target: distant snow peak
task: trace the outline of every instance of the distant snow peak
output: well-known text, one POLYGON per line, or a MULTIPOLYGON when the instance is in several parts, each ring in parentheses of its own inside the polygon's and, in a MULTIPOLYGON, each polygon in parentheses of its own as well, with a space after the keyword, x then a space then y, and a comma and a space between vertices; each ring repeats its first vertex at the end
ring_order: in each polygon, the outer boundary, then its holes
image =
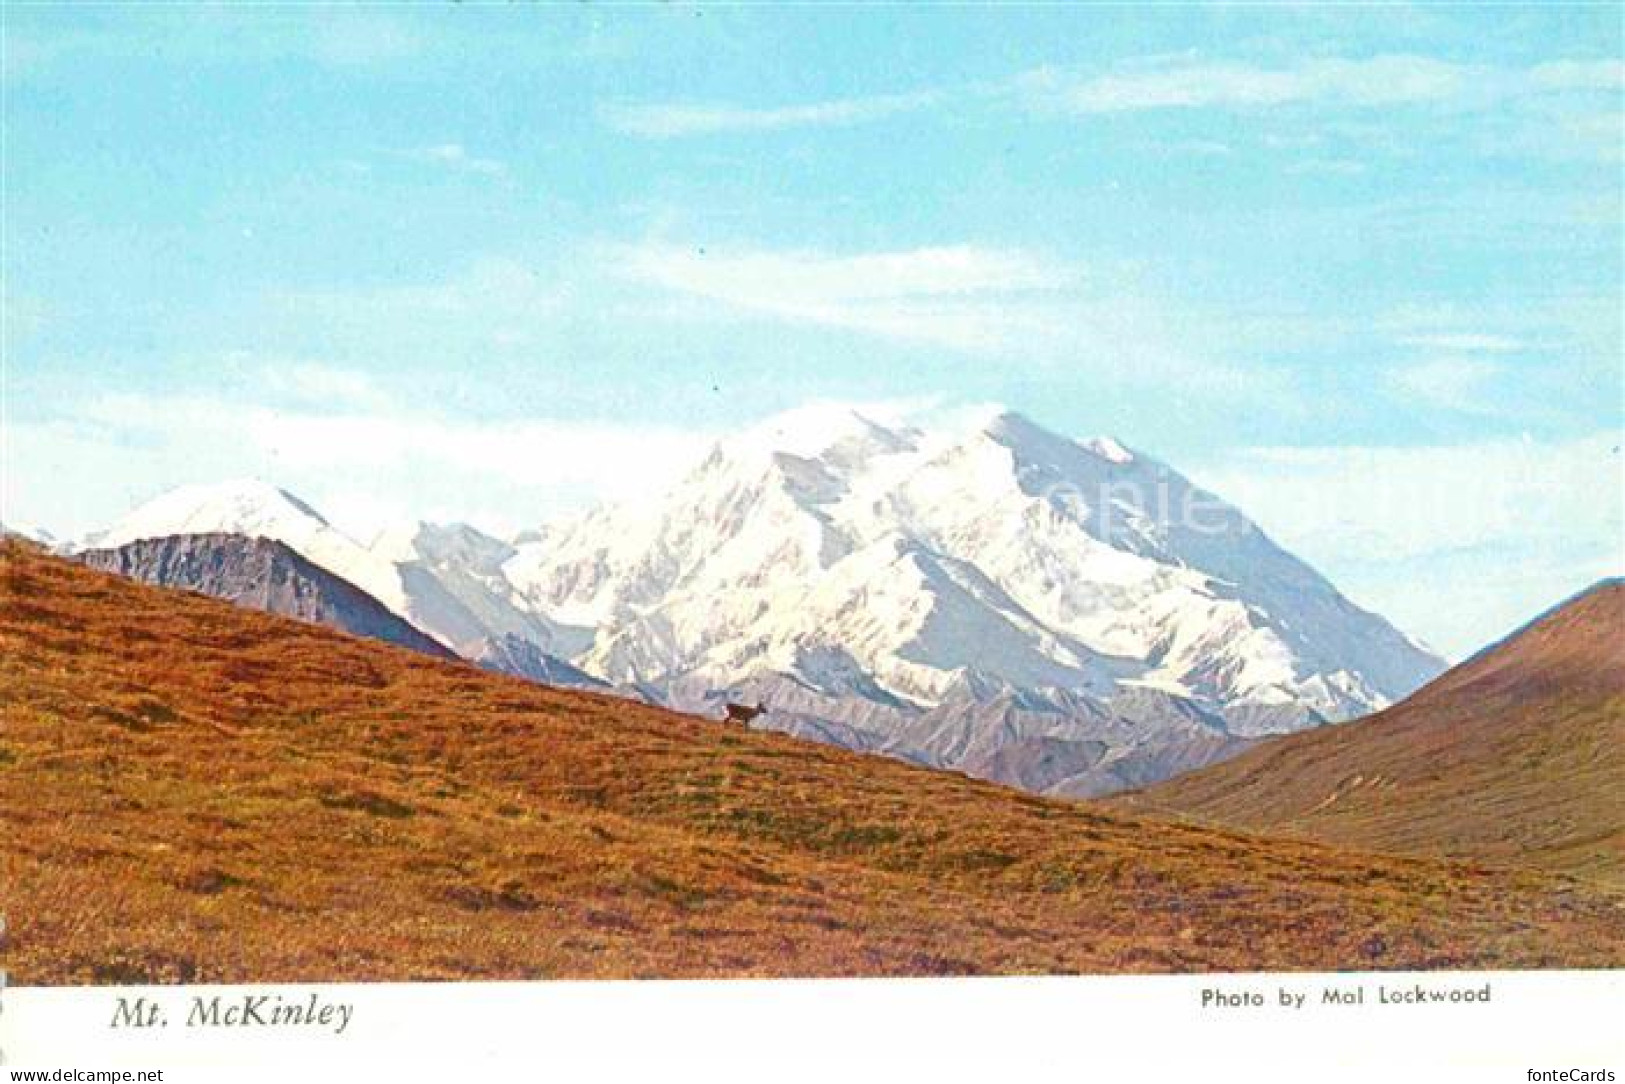
POLYGON ((551 645, 553 631, 546 621, 515 605, 513 588, 501 574, 501 564, 515 552, 510 546, 464 525, 441 526, 422 523, 386 532, 365 547, 334 527, 310 505, 274 486, 252 478, 209 485, 184 485, 137 508, 105 531, 86 539, 84 545, 114 549, 137 541, 198 534, 222 534, 279 541, 306 559, 361 589, 400 617, 451 649, 466 653, 485 639, 511 634, 526 637, 543 649, 551 645))
MULTIPOLYGON (((228 524, 246 528, 274 530, 277 525, 306 520, 319 527, 329 527, 328 521, 310 505, 277 486, 256 478, 240 478, 221 482, 185 485, 165 493, 128 515, 102 538, 103 544, 118 545, 135 540, 134 533, 154 529, 158 526, 187 528, 228 524), (117 537, 121 531, 133 537, 117 537)), ((203 529, 171 531, 171 533, 203 533, 203 529)), ((234 533, 255 535, 256 531, 239 530, 234 533)))
POLYGON ((357 586, 397 614, 409 619, 406 594, 392 563, 376 555, 328 523, 314 508, 278 487, 256 479, 239 479, 221 483, 183 486, 158 497, 126 515, 104 532, 86 539, 86 545, 112 549, 138 541, 194 534, 226 534, 281 542, 310 561, 357 586))
POLYGON ((817 458, 838 451, 837 459, 862 461, 873 455, 910 449, 912 431, 907 427, 891 427, 872 418, 862 409, 853 405, 833 402, 817 402, 774 415, 723 440, 718 447, 724 456, 746 456, 767 457, 784 454, 805 458, 817 458))

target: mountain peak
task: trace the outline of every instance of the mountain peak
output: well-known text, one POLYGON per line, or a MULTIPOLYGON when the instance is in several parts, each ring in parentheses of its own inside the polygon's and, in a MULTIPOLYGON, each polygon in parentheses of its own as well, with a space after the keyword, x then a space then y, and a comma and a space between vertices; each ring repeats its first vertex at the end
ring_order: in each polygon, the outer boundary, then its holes
POLYGON ((1059 434, 1014 411, 1001 410, 980 427, 980 435, 1010 450, 1020 460, 1047 465, 1050 469, 1065 474, 1069 468, 1065 465, 1077 461, 1084 446, 1079 442, 1059 434))
POLYGON ((285 543, 269 538, 219 533, 193 533, 131 542, 117 547, 87 550, 76 558, 85 564, 145 582, 197 591, 243 606, 322 625, 401 646, 440 658, 452 659, 455 655, 357 585, 310 560, 285 543))
POLYGON ((808 458, 820 456, 836 446, 855 442, 878 447, 895 447, 906 443, 903 434, 872 419, 857 406, 838 402, 816 402, 771 416, 725 440, 724 444, 741 451, 773 454, 786 453, 808 458))
POLYGON ((255 478, 240 478, 218 483, 185 485, 170 491, 133 510, 103 532, 86 537, 77 548, 118 548, 133 542, 188 535, 217 534, 266 539, 284 543, 300 555, 365 591, 394 612, 404 615, 406 609, 399 577, 391 563, 374 555, 332 525, 307 502, 272 484, 255 478))
POLYGON ((222 482, 184 485, 169 491, 135 509, 101 534, 86 540, 100 546, 116 546, 140 539, 184 534, 220 532, 277 538, 289 524, 302 524, 306 530, 331 529, 327 520, 309 504, 275 485, 255 478, 240 478, 222 482))
POLYGON ((1061 451, 1063 445, 1071 445, 1115 466, 1121 466, 1133 463, 1137 460, 1136 454, 1112 436, 1102 435, 1091 439, 1074 441, 1060 435, 1018 412, 1000 407, 993 410, 978 427, 979 431, 1013 449, 1035 452, 1046 450, 1053 452, 1061 451))
POLYGON ((994 437, 1016 437, 1023 434, 1047 432, 1043 428, 1021 413, 999 404, 991 404, 972 414, 972 430, 994 437))

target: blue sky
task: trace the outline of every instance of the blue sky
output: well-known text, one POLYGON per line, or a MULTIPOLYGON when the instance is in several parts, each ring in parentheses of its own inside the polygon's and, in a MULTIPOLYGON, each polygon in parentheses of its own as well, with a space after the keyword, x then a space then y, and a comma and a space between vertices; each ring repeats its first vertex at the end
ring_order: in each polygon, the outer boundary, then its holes
POLYGON ((1621 563, 1621 10, 1617 5, 1514 7, 915 7, 9 6, 5 10, 5 517, 76 535, 172 485, 248 473, 279 481, 361 533, 395 517, 457 518, 509 532, 581 503, 659 485, 724 428, 817 398, 935 409, 996 400, 1075 436, 1109 432, 1219 489, 1351 594, 1448 652, 1463 653, 1621 563))

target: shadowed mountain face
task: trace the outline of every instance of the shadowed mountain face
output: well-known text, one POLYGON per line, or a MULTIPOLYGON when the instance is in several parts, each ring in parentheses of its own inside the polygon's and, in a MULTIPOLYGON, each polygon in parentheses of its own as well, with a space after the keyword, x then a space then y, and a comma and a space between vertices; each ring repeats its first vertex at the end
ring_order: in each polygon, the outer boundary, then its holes
POLYGON ((1401 703, 1362 721, 1271 740, 1236 759, 1120 799, 1134 808, 1175 812, 1246 829, 1305 836, 1370 849, 1529 864, 1625 882, 1625 585, 1615 580, 1601 583, 1452 670, 1401 703))
POLYGON ((86 565, 156 585, 196 591, 246 607, 314 623, 443 658, 455 657, 452 652, 387 609, 376 599, 353 584, 316 565, 278 541, 225 534, 197 534, 136 541, 111 549, 85 551, 76 558, 86 565))
MULTIPOLYGON (((1487 967, 1605 967, 1625 964, 1625 915, 1605 890, 1539 873, 1385 857, 1137 817, 1105 806, 1042 799, 956 775, 670 712, 613 696, 549 688, 194 595, 135 583, 14 544, 0 549, 0 905, 11 918, 6 964, 21 983, 84 983, 1003 973, 1487 967)), ((1042 742, 1023 770, 1044 771, 1042 742)))

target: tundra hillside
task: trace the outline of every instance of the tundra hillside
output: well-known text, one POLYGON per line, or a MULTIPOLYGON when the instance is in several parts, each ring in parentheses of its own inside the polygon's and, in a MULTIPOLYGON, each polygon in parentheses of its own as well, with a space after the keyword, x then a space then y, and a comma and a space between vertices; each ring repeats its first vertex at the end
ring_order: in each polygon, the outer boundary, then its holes
POLYGON ((1124 807, 1169 813, 1275 835, 1292 835, 1361 848, 1535 866, 1625 885, 1625 583, 1602 582, 1444 675, 1403 702, 1364 720, 1274 739, 1234 760, 1122 798, 1124 807))
POLYGON ((8 542, 0 553, 0 834, 0 906, 12 921, 5 965, 20 984, 664 976, 877 975, 1382 968, 1601 967, 1625 965, 1625 909, 1612 891, 1556 874, 1365 854, 1148 819, 1099 806, 1036 798, 982 782, 588 693, 556 690, 177 591, 136 584, 8 542))

